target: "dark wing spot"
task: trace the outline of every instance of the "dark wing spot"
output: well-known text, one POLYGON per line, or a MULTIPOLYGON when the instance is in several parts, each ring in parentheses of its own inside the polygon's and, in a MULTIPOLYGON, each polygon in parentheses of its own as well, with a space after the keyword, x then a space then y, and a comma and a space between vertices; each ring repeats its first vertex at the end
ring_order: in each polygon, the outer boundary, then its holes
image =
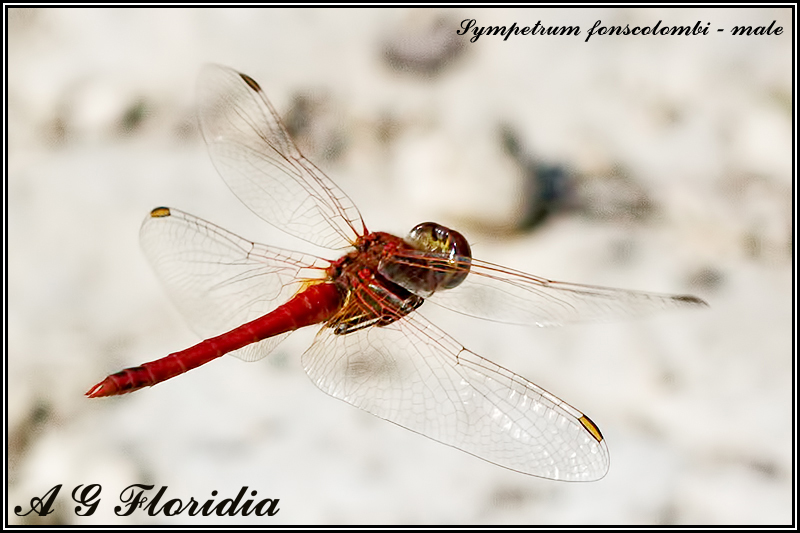
POLYGON ((694 296, 688 295, 680 295, 672 297, 675 300, 681 302, 697 305, 708 308, 709 304, 700 298, 694 296))
POLYGON ((240 76, 250 88, 257 92, 261 92, 261 89, 257 82, 250 77, 245 74, 239 73, 240 76))

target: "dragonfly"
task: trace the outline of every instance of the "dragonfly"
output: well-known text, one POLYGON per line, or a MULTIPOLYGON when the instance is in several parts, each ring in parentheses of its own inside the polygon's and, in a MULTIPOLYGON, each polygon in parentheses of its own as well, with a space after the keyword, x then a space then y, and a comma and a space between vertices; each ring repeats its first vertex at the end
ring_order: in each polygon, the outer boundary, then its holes
POLYGON ((249 241, 205 220, 173 208, 157 207, 148 214, 139 232, 142 248, 176 306, 205 340, 185 350, 110 375, 86 392, 89 398, 120 395, 160 383, 227 354, 253 362, 271 353, 291 332, 310 325, 322 325, 301 361, 312 382, 326 393, 381 418, 505 468, 537 477, 568 481, 593 481, 604 477, 609 467, 609 451, 599 427, 585 414, 534 383, 470 351, 424 317, 418 308, 429 302, 472 317, 515 324, 545 326, 596 320, 609 316, 636 317, 665 309, 701 307, 708 304, 696 296, 657 294, 554 281, 473 258, 468 240, 459 232, 432 222, 418 224, 405 238, 368 230, 354 202, 300 152, 258 83, 249 76, 223 66, 208 65, 198 80, 199 124, 213 163, 235 195, 260 218, 294 237, 330 251, 329 259, 249 241))

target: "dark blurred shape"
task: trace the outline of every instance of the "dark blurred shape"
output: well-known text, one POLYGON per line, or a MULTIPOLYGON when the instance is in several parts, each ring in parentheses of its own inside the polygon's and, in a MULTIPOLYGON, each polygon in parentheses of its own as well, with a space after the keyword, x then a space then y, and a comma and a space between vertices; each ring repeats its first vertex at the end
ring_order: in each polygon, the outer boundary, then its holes
POLYGON ((8 439, 8 458, 10 470, 10 481, 14 482, 15 467, 19 460, 27 451, 34 442, 45 426, 50 419, 52 414, 52 410, 50 404, 39 399, 32 405, 25 418, 18 423, 16 427, 10 428, 8 439))
POLYGON ((55 146, 63 144, 68 140, 68 130, 66 117, 61 113, 57 113, 56 115, 46 126, 44 137, 47 143, 55 146))
POLYGON ((674 369, 670 368, 666 368, 661 371, 660 383, 667 389, 672 392, 679 391, 682 384, 680 379, 679 381, 679 376, 674 369))
POLYGON ((769 92, 769 97, 771 101, 775 103, 789 116, 793 116, 793 98, 791 92, 787 91, 782 87, 775 86, 769 92))
POLYGON ((54 145, 63 145, 71 143, 96 143, 141 132, 143 124, 154 115, 149 99, 135 94, 123 81, 113 75, 99 74, 89 74, 76 79, 60 92, 52 118, 46 122, 44 132, 47 142, 54 145))
POLYGON ((174 124, 173 129, 175 136, 182 141, 191 141, 193 142, 200 137, 200 133, 196 117, 194 111, 191 113, 187 113, 179 117, 174 124))
POLYGON ((518 227, 522 230, 534 229, 556 212, 577 210, 591 217, 606 220, 645 221, 653 214, 654 206, 643 186, 629 177, 626 171, 618 166, 590 175, 579 174, 569 170, 567 164, 543 162, 533 155, 531 150, 525 150, 515 131, 509 125, 501 126, 501 141, 505 150, 523 170, 524 176, 522 215, 518 227))
POLYGON ((634 258, 637 251, 637 243, 634 239, 626 238, 616 240, 611 242, 611 251, 614 262, 619 265, 630 264, 634 258))
POLYGON ((311 97, 302 94, 294 95, 291 107, 287 113, 281 118, 291 138, 296 138, 302 136, 311 129, 315 104, 311 101, 311 97))
POLYGON ((417 12, 415 17, 407 19, 402 26, 396 29, 383 46, 383 56, 388 65, 395 71, 433 77, 441 73, 446 66, 453 63, 463 52, 464 42, 456 33, 458 22, 441 15, 430 17, 424 12, 417 12))
POLYGON ((729 172, 721 183, 719 190, 729 205, 729 209, 735 214, 738 224, 741 229, 738 237, 742 251, 750 259, 762 261, 783 261, 792 255, 794 244, 794 214, 793 200, 795 196, 791 183, 767 174, 744 172, 729 172))
POLYGON ((608 171, 586 176, 581 176, 576 183, 576 201, 580 210, 589 216, 600 219, 634 222, 641 222, 647 220, 654 214, 655 206, 643 186, 632 178, 621 166, 613 166, 608 171))
POLYGON ((32 28, 35 24, 41 20, 41 14, 43 10, 31 8, 14 7, 7 10, 7 26, 9 33, 12 37, 16 35, 15 32, 21 32, 32 28))
POLYGON ((524 231, 537 227, 555 212, 569 208, 571 204, 574 178, 563 165, 542 162, 522 149, 522 145, 516 133, 508 126, 501 126, 501 141, 505 150, 523 170, 524 174, 522 215, 518 224, 518 228, 524 231))
POLYGON ((384 145, 389 146, 397 137, 401 130, 401 125, 392 115, 384 114, 379 119, 377 126, 377 132, 376 132, 378 140, 384 145))
POLYGON ((341 117, 337 115, 329 99, 323 96, 300 93, 293 97, 291 107, 282 118, 284 124, 290 136, 298 145, 303 154, 310 158, 321 157, 327 160, 334 160, 341 156, 345 149, 346 143, 341 117))
POLYGON ((759 459, 753 458, 749 463, 750 468, 767 478, 778 478, 780 473, 780 468, 778 464, 768 459, 759 459))
POLYGON ((132 105, 128 107, 121 119, 120 123, 121 131, 126 134, 129 134, 135 131, 143 122, 149 114, 149 109, 144 100, 142 99, 137 99, 132 105))
POLYGON ((724 281, 724 275, 718 269, 711 267, 704 267, 689 277, 689 285, 705 291, 714 291, 719 289, 722 285, 724 281))
POLYGON ((667 526, 673 525, 681 523, 679 510, 679 506, 672 501, 669 501, 656 511, 656 522, 658 525, 667 526))
POLYGON ((524 490, 518 487, 503 487, 495 489, 491 495, 491 507, 507 511, 522 508, 531 497, 524 490))

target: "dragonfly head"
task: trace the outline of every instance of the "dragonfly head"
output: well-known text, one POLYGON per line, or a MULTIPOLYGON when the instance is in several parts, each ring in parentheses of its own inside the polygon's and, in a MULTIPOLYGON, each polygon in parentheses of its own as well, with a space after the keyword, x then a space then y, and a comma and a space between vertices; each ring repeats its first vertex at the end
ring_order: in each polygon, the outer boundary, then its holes
POLYGON ((471 258, 471 249, 465 237, 456 231, 436 223, 426 222, 413 227, 405 241, 414 249, 404 253, 400 252, 397 256, 382 262, 378 270, 389 279, 416 294, 425 297, 429 296, 438 290, 454 288, 461 284, 469 273, 471 258))

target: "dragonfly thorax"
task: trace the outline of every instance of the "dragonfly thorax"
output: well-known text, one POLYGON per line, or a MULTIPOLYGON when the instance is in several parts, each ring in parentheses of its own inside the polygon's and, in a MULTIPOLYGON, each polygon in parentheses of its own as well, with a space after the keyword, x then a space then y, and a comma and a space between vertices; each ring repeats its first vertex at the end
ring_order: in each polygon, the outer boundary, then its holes
POLYGON ((386 233, 376 232, 361 237, 355 244, 356 250, 344 256, 332 264, 328 273, 331 280, 336 283, 345 295, 345 301, 340 312, 326 324, 338 335, 344 335, 371 326, 386 326, 407 315, 422 305, 424 299, 388 279, 379 272, 379 266, 384 259, 404 250, 412 250, 411 246, 398 237, 386 233))

